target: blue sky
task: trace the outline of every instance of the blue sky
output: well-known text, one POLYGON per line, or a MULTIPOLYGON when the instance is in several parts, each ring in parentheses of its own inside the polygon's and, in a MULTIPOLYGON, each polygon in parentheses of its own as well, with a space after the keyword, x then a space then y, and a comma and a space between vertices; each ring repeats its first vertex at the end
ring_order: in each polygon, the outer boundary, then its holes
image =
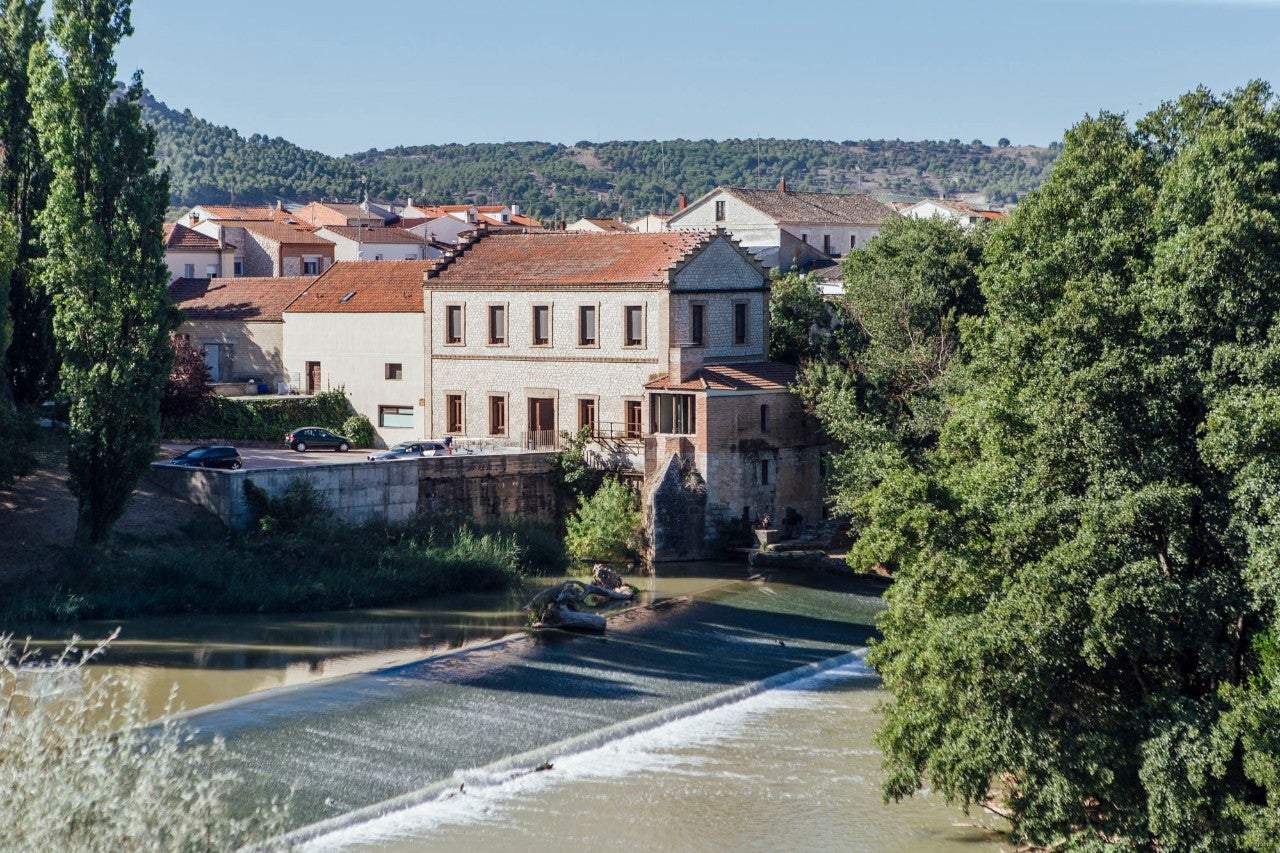
POLYGON ((764 137, 950 139, 1047 144, 1085 114, 1106 110, 1137 115, 1200 84, 1220 92, 1259 77, 1280 88, 1280 0, 1021 0, 817 0, 710 2, 695 0, 489 2, 229 0, 210 5, 168 0, 134 0, 135 35, 116 51, 122 78, 139 67, 151 92, 171 106, 249 133, 263 133, 333 154, 413 144, 529 140, 571 143, 579 140, 764 137))

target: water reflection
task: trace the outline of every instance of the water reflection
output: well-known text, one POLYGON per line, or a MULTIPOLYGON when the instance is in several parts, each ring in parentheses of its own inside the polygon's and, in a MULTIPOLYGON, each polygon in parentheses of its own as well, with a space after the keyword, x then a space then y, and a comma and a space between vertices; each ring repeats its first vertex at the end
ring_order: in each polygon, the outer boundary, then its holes
MULTIPOLYGON (((139 687, 152 717, 164 713, 175 684, 178 706, 190 709, 223 702, 271 688, 301 684, 393 666, 457 650, 524 630, 525 617, 520 608, 543 585, 558 582, 559 578, 537 580, 517 590, 436 597, 416 605, 349 611, 272 615, 204 615, 121 620, 16 625, 2 629, 55 655, 74 633, 88 641, 107 636, 118 626, 121 635, 94 665, 94 673, 120 675, 139 687)), ((658 575, 626 578, 641 591, 641 603, 692 594, 746 576, 743 564, 696 563, 664 565, 658 575)))

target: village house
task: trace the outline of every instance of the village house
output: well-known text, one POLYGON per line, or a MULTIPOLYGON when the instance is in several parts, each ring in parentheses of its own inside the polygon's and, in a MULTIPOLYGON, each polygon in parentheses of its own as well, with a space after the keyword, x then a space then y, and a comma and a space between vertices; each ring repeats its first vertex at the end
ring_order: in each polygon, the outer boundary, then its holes
POLYGON ((768 268, 805 270, 827 266, 847 252, 860 247, 879 233, 881 224, 897 214, 892 208, 866 195, 791 191, 783 180, 775 191, 719 186, 685 206, 666 221, 669 230, 724 228, 768 268))
POLYGON ((378 227, 331 225, 318 228, 313 234, 334 244, 334 261, 410 260, 421 260, 427 257, 426 244, 423 239, 403 229, 395 227, 378 227))
POLYGON ((633 229, 625 223, 617 219, 598 219, 582 218, 567 225, 564 230, 572 232, 607 233, 632 233, 633 229))
POLYGON ((312 202, 292 212, 293 218, 309 224, 314 227, 331 226, 351 226, 382 227, 388 225, 390 220, 375 208, 371 209, 365 205, 353 203, 325 202, 312 202))
POLYGON ((651 213, 633 220, 627 223, 628 227, 634 232, 641 233, 654 233, 668 230, 667 226, 667 222, 671 215, 667 214, 651 213))
POLYGON ((951 199, 926 199, 908 206, 900 211, 902 216, 910 218, 921 219, 937 218, 957 222, 965 229, 971 228, 981 223, 998 221, 1005 218, 1005 213, 979 208, 962 201, 951 199))
POLYGON ((235 244, 238 248, 235 255, 235 274, 256 277, 312 276, 321 274, 333 264, 335 255, 334 243, 311 233, 308 227, 289 217, 276 221, 252 220, 203 220, 194 226, 196 231, 235 244))
POLYGON ((169 286, 168 291, 173 304, 183 312, 183 322, 178 331, 203 351, 211 382, 224 393, 247 394, 248 380, 254 380, 254 394, 262 384, 272 393, 290 390, 290 377, 284 363, 283 309, 316 279, 303 277, 285 278, 242 278, 180 278, 169 286))
POLYGON ((427 271, 426 315, 428 319, 427 418, 433 435, 450 434, 465 440, 504 440, 529 449, 556 446, 560 434, 588 427, 598 463, 645 474, 645 506, 651 521, 654 559, 692 559, 713 553, 727 528, 738 530, 761 515, 815 519, 822 513, 817 484, 821 433, 788 390, 794 368, 768 362, 768 285, 762 266, 722 231, 602 234, 565 232, 485 236, 427 271))
POLYGON ((182 278, 194 278, 198 276, 209 278, 226 277, 234 274, 234 261, 236 247, 218 239, 196 231, 180 223, 165 223, 163 233, 165 248, 165 260, 170 272, 169 282, 182 278))
POLYGON ((355 411, 369 417, 382 444, 390 445, 402 440, 425 437, 429 434, 424 377, 427 351, 423 288, 425 274, 433 261, 338 262, 317 279, 284 310, 284 347, 286 371, 298 378, 297 391, 308 394, 344 388, 355 411))

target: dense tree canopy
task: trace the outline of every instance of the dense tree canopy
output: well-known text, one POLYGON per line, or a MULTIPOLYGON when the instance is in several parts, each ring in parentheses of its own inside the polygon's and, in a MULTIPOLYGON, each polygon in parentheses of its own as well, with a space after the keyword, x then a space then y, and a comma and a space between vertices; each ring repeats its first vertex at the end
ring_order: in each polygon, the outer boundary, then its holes
POLYGON ((43 285, 52 296, 54 335, 61 358, 60 389, 68 404, 70 485, 79 502, 76 541, 92 545, 103 542, 155 453, 159 439, 159 404, 173 356, 168 339, 177 317, 167 295, 162 228, 168 195, 166 179, 154 169, 154 132, 142 122, 139 104, 142 88, 138 77, 123 94, 116 91, 113 49, 131 30, 128 0, 55 0, 49 25, 50 45, 32 54, 33 122, 52 175, 48 201, 37 220, 47 252, 42 271, 43 285))
POLYGON ((895 697, 879 739, 887 755, 889 796, 907 796, 924 783, 964 804, 992 804, 1008 812, 1020 837, 1035 844, 1094 848, 1111 841, 1124 849, 1275 849, 1280 823, 1280 670, 1275 641, 1279 571, 1280 416, 1280 112, 1267 86, 1256 84, 1222 98, 1197 90, 1130 126, 1118 115, 1087 118, 1069 132, 1053 175, 990 240, 981 277, 987 313, 963 324, 964 377, 949 394, 940 437, 908 475, 874 484, 888 510, 873 517, 863 537, 894 543, 900 566, 874 661, 895 697))

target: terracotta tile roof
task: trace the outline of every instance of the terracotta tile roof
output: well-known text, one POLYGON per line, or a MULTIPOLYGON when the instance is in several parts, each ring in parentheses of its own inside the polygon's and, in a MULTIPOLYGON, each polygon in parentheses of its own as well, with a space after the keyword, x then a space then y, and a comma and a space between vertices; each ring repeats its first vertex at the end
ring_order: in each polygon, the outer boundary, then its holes
POLYGON ((422 313, 424 309, 424 274, 436 262, 429 260, 383 261, 339 262, 319 277, 310 279, 312 285, 288 307, 288 313, 422 313))
POLYGON ((867 195, 750 189, 734 187, 720 187, 724 192, 782 222, 824 222, 863 225, 879 224, 897 215, 894 209, 867 195))
POLYGON ((393 227, 405 229, 409 229, 430 221, 427 217, 418 217, 416 218, 401 218, 393 227))
POLYGON ((335 220, 343 220, 340 224, 345 225, 347 220, 370 220, 380 222, 384 221, 383 217, 365 210, 360 204, 352 203, 326 202, 313 202, 295 211, 295 217, 311 223, 316 226, 323 226, 331 223, 338 224, 335 220))
POLYGON ((713 237, 715 232, 705 231, 666 232, 647 234, 543 231, 545 232, 494 234, 479 239, 451 262, 432 272, 431 281, 441 288, 464 284, 502 285, 507 284, 659 284, 667 281, 667 273, 689 254, 713 237))
POLYGON ((191 279, 181 278, 169 285, 168 292, 175 306, 183 310, 189 320, 241 320, 261 322, 281 322, 283 309, 309 286, 316 281, 315 277, 239 277, 235 278, 191 279))
POLYGON ((774 362, 750 363, 726 365, 707 365, 696 372, 686 382, 672 382, 669 375, 644 385, 649 390, 711 391, 774 391, 785 390, 794 382, 797 370, 795 366, 774 362))
POLYGON ((540 221, 524 215, 513 213, 510 217, 510 223, 527 227, 540 229, 544 227, 540 221))
POLYGON ((194 230, 180 223, 164 223, 164 239, 166 248, 170 249, 194 251, 217 251, 221 248, 236 248, 227 243, 220 245, 217 239, 194 230))
POLYGON ((241 227, 252 234, 284 244, 294 244, 313 245, 332 249, 333 244, 329 241, 315 235, 308 231, 283 222, 244 221, 232 223, 237 227, 241 227))
POLYGON ((316 232, 323 230, 354 241, 382 244, 403 244, 422 245, 423 239, 399 227, 381 227, 339 226, 332 226, 324 226, 316 232))
POLYGON ((292 216, 288 211, 272 206, 207 205, 196 205, 208 214, 206 219, 217 220, 244 220, 271 221, 288 218, 292 216))
POLYGON ((506 223, 494 216, 487 214, 479 214, 478 221, 496 228, 524 228, 543 229, 541 223, 524 216, 512 215, 506 223))

